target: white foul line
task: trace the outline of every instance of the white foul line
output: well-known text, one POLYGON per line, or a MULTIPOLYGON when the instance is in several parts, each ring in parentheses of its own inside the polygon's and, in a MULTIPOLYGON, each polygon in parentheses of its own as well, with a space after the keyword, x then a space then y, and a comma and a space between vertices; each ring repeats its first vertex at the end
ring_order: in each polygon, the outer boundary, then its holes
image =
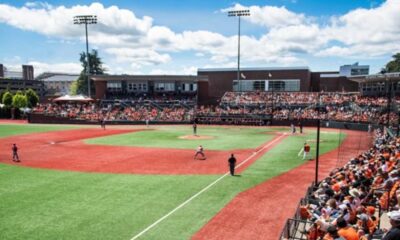
MULTIPOLYGON (((133 237, 132 236, 131 240, 135 240, 155 226, 162 221, 181 208, 201 194, 207 190, 218 182, 229 174, 229 171, 223 175, 219 178, 204 188, 184 202, 168 213, 159 219, 139 233, 133 237)), ((256 155, 257 154, 277 141, 281 138, 287 134, 285 133, 261 148, 255 152, 254 152, 246 159, 235 167, 235 169, 239 168, 241 166, 256 155)))

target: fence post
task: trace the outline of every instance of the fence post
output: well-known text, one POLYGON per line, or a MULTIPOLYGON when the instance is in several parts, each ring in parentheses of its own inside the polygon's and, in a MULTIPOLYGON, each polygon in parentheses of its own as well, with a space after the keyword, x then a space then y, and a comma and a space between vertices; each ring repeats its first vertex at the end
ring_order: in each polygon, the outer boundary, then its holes
POLYGON ((288 240, 291 236, 290 231, 290 219, 288 219, 286 224, 287 234, 287 238, 288 240))

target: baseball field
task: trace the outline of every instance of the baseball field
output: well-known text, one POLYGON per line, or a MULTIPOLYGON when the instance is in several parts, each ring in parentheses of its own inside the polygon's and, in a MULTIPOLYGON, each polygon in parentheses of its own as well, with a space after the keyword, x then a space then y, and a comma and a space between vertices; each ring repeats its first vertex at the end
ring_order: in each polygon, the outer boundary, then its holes
MULTIPOLYGON (((207 234, 223 226, 211 225, 217 215, 239 195, 264 184, 287 172, 297 170, 300 165, 311 164, 315 160, 303 160, 299 152, 306 141, 311 145, 311 159, 315 156, 315 130, 307 128, 303 134, 290 134, 287 127, 198 126, 197 136, 193 136, 191 126, 113 126, 103 130, 96 126, 38 125, 1 123, 0 131, 0 239, 119 239, 123 240, 138 239, 208 239, 207 234), (229 176, 227 160, 231 153, 235 154, 237 161, 236 177, 229 176), (11 146, 14 142, 18 145, 21 163, 13 163, 11 157, 11 146), (204 147, 207 160, 193 160, 195 150, 200 144, 204 147)), ((320 154, 331 152, 343 142, 348 134, 343 132, 325 130, 321 132, 320 154)), ((230 218, 240 221, 243 217, 232 212, 230 218)), ((252 208, 252 203, 241 204, 240 208, 252 208)), ((287 183, 283 182, 275 188, 285 188, 287 183)), ((257 209, 261 214, 263 209, 257 209)))

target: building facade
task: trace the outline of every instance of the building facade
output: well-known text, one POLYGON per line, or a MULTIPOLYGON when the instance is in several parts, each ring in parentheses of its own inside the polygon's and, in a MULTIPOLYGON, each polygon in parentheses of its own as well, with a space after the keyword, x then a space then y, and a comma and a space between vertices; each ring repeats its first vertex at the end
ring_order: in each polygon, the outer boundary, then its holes
MULTIPOLYGON (((174 75, 103 75, 91 76, 95 86, 97 99, 103 99, 112 95, 127 96, 134 94, 186 94, 191 93, 197 95, 198 104, 217 104, 219 99, 228 91, 259 91, 282 92, 314 92, 323 91, 334 92, 339 91, 354 92, 358 91, 358 83, 350 80, 345 71, 311 72, 308 67, 276 67, 274 68, 244 68, 240 69, 239 80, 236 68, 210 68, 198 69, 196 76, 174 75)), ((347 69, 350 67, 349 74, 353 73, 351 69, 361 67, 365 70, 365 66, 352 65, 344 65, 340 69, 347 69)))
POLYGON ((242 68, 239 75, 241 79, 237 79, 237 68, 230 68, 198 69, 198 76, 208 76, 208 95, 214 102, 223 96, 226 91, 259 91, 282 92, 311 92, 326 91, 331 92, 342 91, 353 92, 358 91, 358 84, 350 80, 347 76, 341 75, 339 71, 311 72, 308 67, 281 67, 277 68, 242 68))
POLYGON ((198 89, 202 83, 206 81, 207 78, 189 75, 96 75, 89 77, 93 80, 95 87, 95 99, 103 99, 107 97, 117 96, 126 97, 143 94, 150 95, 161 95, 178 94, 197 95, 198 89))
POLYGON ((367 75, 354 76, 350 78, 350 79, 358 84, 359 89, 358 90, 362 95, 369 96, 381 96, 385 97, 390 96, 400 96, 400 72, 394 72, 392 73, 377 74, 367 75))
POLYGON ((0 65, 0 91, 4 91, 8 90, 12 92, 15 92, 19 90, 23 91, 29 89, 33 89, 40 96, 44 96, 44 86, 42 81, 34 80, 33 76, 34 72, 33 66, 29 65, 23 65, 21 71, 12 71, 8 69, 1 64, 0 65))
POLYGON ((60 96, 67 95, 71 94, 70 90, 73 83, 79 78, 79 74, 58 73, 46 72, 41 74, 35 79, 43 82, 45 90, 45 95, 50 96, 60 96))

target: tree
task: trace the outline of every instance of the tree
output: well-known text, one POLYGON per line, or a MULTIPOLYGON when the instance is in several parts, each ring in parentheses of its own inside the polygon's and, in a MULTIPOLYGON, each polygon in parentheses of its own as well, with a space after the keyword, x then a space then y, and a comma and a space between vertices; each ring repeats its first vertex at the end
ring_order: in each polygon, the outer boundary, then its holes
POLYGON ((13 95, 8 91, 6 91, 3 96, 2 98, 2 102, 5 106, 10 107, 12 104, 13 99, 13 95))
POLYGON ((400 72, 400 53, 397 53, 391 57, 394 59, 386 64, 386 65, 382 70, 382 72, 400 72))
POLYGON ((26 99, 27 97, 28 107, 30 108, 35 107, 39 101, 39 97, 35 91, 31 89, 28 89, 25 93, 26 99))
MULTIPOLYGON (((88 67, 86 54, 87 53, 83 52, 80 55, 80 61, 82 65, 83 68, 77 81, 76 94, 87 94, 88 92, 88 85, 86 75, 87 71, 87 65, 88 67)), ((102 66, 102 62, 100 57, 98 57, 98 52, 95 50, 93 48, 91 53, 89 53, 90 67, 90 73, 91 75, 98 74, 102 74, 106 71, 105 70, 102 66)), ((92 79, 91 81, 91 92, 94 93, 95 91, 94 85, 92 79)))
POLYGON ((20 93, 15 94, 12 98, 12 106, 16 108, 24 108, 28 106, 28 104, 27 97, 24 95, 20 93))
POLYGON ((69 91, 72 96, 73 94, 73 96, 78 94, 78 81, 74 81, 71 85, 70 87, 70 91, 69 91))

